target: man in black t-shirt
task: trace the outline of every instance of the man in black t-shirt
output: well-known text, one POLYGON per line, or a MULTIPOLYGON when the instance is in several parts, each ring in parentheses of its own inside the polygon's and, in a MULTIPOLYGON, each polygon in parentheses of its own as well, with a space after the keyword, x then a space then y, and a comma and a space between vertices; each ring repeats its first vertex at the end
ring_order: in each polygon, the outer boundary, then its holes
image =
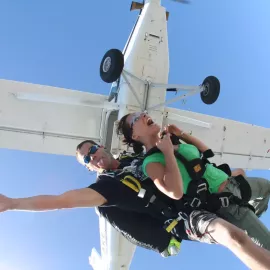
MULTIPOLYGON (((179 250, 177 241, 165 229, 163 220, 155 218, 152 216, 136 211, 131 211, 125 207, 111 207, 101 206, 97 208, 101 215, 119 232, 129 241, 134 244, 157 252, 166 257, 171 255, 175 255, 179 250), (168 250, 169 246, 174 248, 168 250)), ((76 153, 77 159, 80 163, 88 168, 88 170, 95 171, 98 173, 103 173, 103 175, 98 176, 96 183, 89 187, 103 194, 105 192, 110 198, 112 202, 110 206, 113 205, 114 197, 123 196, 126 198, 126 194, 123 194, 122 183, 119 188, 119 183, 111 185, 111 182, 107 182, 113 179, 107 176, 108 174, 131 165, 138 156, 126 155, 124 154, 120 156, 121 161, 118 159, 114 159, 111 154, 106 151, 103 147, 99 146, 93 141, 87 140, 78 145, 76 153), (85 164, 83 157, 89 155, 89 149, 94 145, 98 147, 96 152, 90 157, 88 164, 85 164), (114 196, 109 196, 112 190, 114 190, 114 196)), ((125 198, 122 202, 126 200, 125 198)), ((130 193, 129 188, 128 191, 130 193)))
MULTIPOLYGON (((95 190, 107 198, 109 198, 110 206, 115 206, 115 200, 121 199, 116 207, 97 207, 100 214, 105 217, 110 224, 132 243, 136 245, 151 249, 158 252, 163 256, 175 255, 179 252, 179 248, 181 239, 189 240, 182 225, 181 233, 175 233, 174 236, 167 232, 164 225, 168 225, 171 221, 164 218, 164 216, 155 213, 151 207, 147 209, 144 205, 141 199, 136 198, 132 205, 126 203, 127 201, 132 204, 130 198, 134 197, 134 192, 115 179, 112 173, 117 170, 121 170, 126 167, 134 166, 138 160, 144 157, 141 155, 132 155, 124 153, 118 159, 114 159, 112 155, 101 146, 97 145, 94 141, 88 140, 81 143, 77 146, 76 154, 78 162, 87 167, 91 171, 95 171, 101 173, 98 177, 96 182, 89 187, 95 190), (89 155, 92 145, 95 153, 89 155), (141 214, 146 210, 148 214, 141 214), (85 161, 86 156, 90 158, 85 161)), ((139 168, 131 173, 138 179, 144 178, 143 173, 139 168)), ((165 195, 158 190, 157 191, 168 205, 172 201, 165 195)), ((148 179, 149 180, 152 186, 152 180, 148 179)))

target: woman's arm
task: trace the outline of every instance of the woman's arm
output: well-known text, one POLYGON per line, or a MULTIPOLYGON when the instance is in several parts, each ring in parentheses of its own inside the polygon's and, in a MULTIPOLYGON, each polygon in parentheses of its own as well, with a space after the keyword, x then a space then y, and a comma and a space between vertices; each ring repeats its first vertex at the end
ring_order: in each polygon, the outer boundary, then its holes
POLYGON ((184 132, 180 129, 174 125, 168 125, 166 128, 168 132, 172 133, 179 137, 180 139, 189 144, 191 144, 198 148, 200 152, 204 153, 205 151, 209 149, 209 147, 202 142, 202 141, 195 137, 184 132))
POLYGON ((209 149, 209 147, 202 142, 202 141, 195 137, 186 133, 182 133, 181 137, 180 135, 180 139, 181 139, 185 142, 189 144, 191 144, 198 148, 200 152, 202 152, 203 153, 209 149))
POLYGON ((163 152, 165 159, 165 167, 161 163, 153 162, 146 165, 146 172, 148 176, 152 179, 159 190, 165 194, 173 199, 179 200, 178 199, 182 198, 183 194, 183 183, 181 174, 179 169, 177 163, 176 159, 174 155, 174 149, 170 139, 170 134, 167 134, 164 138, 157 143, 157 147, 163 152))
MULTIPOLYGON (((174 172, 174 170, 169 171, 169 169, 164 167, 161 163, 149 163, 146 167, 146 171, 148 175, 153 181, 157 188, 166 195, 171 198, 177 200, 181 199, 183 195, 182 178, 180 178, 181 180, 181 185, 175 183, 180 181, 179 180, 178 178, 177 181, 170 181, 172 180, 176 180, 174 172)), ((178 166, 177 168, 178 172, 179 172, 178 166)))

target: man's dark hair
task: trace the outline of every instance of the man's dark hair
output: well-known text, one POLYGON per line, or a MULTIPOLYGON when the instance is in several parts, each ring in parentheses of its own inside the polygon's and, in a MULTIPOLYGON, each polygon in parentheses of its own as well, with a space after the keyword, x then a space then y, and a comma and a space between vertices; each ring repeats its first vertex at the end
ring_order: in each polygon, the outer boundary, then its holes
POLYGON ((99 145, 97 143, 92 140, 86 140, 77 145, 76 151, 79 151, 85 143, 91 143, 93 145, 99 145))
POLYGON ((78 156, 79 152, 79 151, 85 143, 91 143, 93 145, 99 145, 97 143, 92 140, 86 140, 77 145, 76 152, 76 157, 79 162, 78 156))

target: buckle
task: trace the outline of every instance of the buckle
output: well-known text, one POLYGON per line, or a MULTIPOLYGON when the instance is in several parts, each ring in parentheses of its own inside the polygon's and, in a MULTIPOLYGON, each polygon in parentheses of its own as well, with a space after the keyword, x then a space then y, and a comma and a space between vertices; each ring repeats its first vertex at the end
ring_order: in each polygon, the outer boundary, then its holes
POLYGON ((207 187, 206 183, 202 183, 198 185, 197 189, 197 193, 199 193, 203 191, 207 191, 207 187))
POLYGON ((201 204, 201 200, 197 198, 193 198, 193 199, 190 205, 191 207, 195 207, 195 208, 200 206, 201 204))
POLYGON ((148 205, 151 204, 156 200, 156 196, 154 195, 153 194, 149 201, 145 207, 146 207, 150 206, 148 205))
POLYGON ((222 207, 228 207, 230 203, 229 198, 227 197, 221 197, 218 199, 220 199, 222 207))
POLYGON ((178 221, 183 220, 187 220, 188 219, 188 215, 185 213, 180 211, 179 213, 178 211, 178 218, 176 220, 178 221))
POLYGON ((156 200, 156 196, 154 194, 150 199, 150 203, 152 203, 156 200))
POLYGON ((138 194, 138 197, 143 198, 144 198, 145 194, 146 194, 146 190, 142 188, 141 188, 138 194))

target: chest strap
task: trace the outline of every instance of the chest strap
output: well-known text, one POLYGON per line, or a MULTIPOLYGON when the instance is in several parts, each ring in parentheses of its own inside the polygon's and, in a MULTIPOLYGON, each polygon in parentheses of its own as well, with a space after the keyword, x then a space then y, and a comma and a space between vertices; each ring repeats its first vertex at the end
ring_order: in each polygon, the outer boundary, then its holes
POLYGON ((173 218, 176 216, 176 212, 164 202, 156 196, 154 189, 152 187, 144 185, 142 187, 142 183, 137 179, 131 175, 127 175, 120 179, 120 180, 123 184, 127 186, 137 193, 137 196, 142 199, 145 205, 147 208, 150 204, 156 209, 154 210, 161 214, 167 218, 173 218))

